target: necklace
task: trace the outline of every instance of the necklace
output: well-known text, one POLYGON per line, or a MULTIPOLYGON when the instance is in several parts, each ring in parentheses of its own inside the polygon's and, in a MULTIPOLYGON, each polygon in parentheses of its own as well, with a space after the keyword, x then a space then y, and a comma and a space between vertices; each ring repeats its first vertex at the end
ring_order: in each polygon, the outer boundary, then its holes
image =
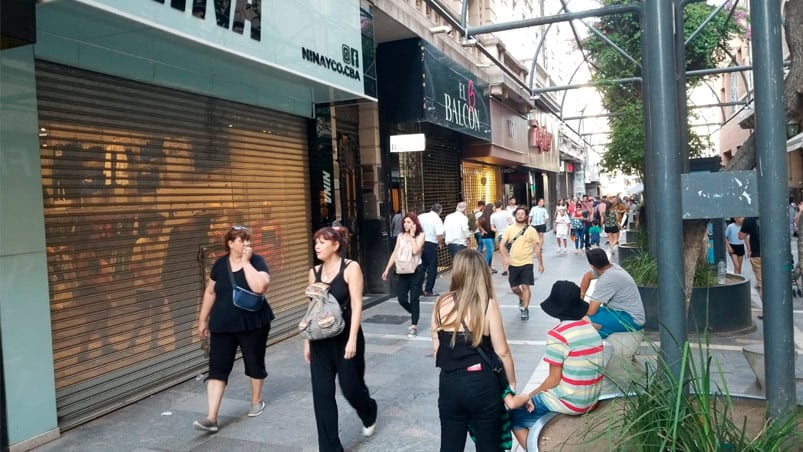
POLYGON ((321 282, 331 282, 336 276, 340 269, 341 264, 339 259, 336 265, 333 264, 327 269, 326 263, 323 263, 321 267, 321 282))

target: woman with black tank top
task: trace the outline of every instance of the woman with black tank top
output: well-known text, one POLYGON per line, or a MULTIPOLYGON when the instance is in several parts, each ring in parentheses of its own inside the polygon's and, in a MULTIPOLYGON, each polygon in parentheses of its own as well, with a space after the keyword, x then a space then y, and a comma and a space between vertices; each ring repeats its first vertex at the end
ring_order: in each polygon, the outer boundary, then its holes
POLYGON ((477 452, 501 451, 500 439, 503 427, 502 416, 505 409, 496 375, 483 361, 477 349, 480 345, 491 346, 501 359, 511 388, 515 388, 516 382, 513 360, 505 335, 501 313, 495 297, 489 268, 480 254, 471 248, 457 252, 453 261, 451 285, 449 291, 437 300, 433 309, 431 324, 433 353, 436 358, 436 366, 440 368, 438 409, 441 425, 441 452, 464 451, 466 438, 470 424, 475 435, 477 452))
POLYGON ((330 293, 340 302, 346 327, 338 336, 314 341, 304 340, 304 356, 310 367, 314 409, 318 436, 319 452, 339 452, 344 450, 338 435, 338 412, 335 397, 335 377, 339 376, 341 390, 344 396, 356 411, 363 424, 363 435, 367 437, 374 434, 378 410, 376 401, 371 398, 364 379, 365 367, 365 341, 361 327, 362 301, 364 284, 362 271, 358 263, 341 257, 347 245, 347 231, 341 227, 323 227, 313 235, 316 257, 323 262, 309 271, 309 283, 322 282, 330 285, 330 293))

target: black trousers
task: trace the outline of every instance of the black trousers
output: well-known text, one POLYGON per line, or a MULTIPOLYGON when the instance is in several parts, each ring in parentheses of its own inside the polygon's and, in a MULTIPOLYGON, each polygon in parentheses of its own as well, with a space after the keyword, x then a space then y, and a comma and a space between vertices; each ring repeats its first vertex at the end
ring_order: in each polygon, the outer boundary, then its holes
POLYGON ((398 301, 402 308, 411 314, 411 325, 417 325, 420 315, 420 300, 421 290, 424 273, 424 266, 420 263, 413 274, 398 275, 397 291, 398 301))
POLYGON ((365 367, 365 340, 361 328, 358 333, 356 355, 350 359, 344 359, 345 347, 349 333, 348 328, 339 335, 333 338, 310 342, 311 361, 310 368, 314 407, 320 452, 340 452, 344 450, 338 435, 338 412, 336 400, 335 376, 339 380, 341 391, 348 402, 356 411, 364 426, 369 426, 375 423, 378 409, 376 401, 371 398, 364 379, 365 367))
POLYGON ((438 406, 441 425, 441 452, 456 452, 464 450, 469 424, 473 427, 476 437, 476 452, 499 452, 501 441, 503 404, 496 376, 488 369, 476 372, 469 372, 463 369, 440 373, 438 406))
POLYGON ((425 292, 432 292, 434 287, 435 282, 437 275, 438 249, 438 244, 430 242, 425 242, 422 253, 422 262, 427 274, 424 289, 425 292))

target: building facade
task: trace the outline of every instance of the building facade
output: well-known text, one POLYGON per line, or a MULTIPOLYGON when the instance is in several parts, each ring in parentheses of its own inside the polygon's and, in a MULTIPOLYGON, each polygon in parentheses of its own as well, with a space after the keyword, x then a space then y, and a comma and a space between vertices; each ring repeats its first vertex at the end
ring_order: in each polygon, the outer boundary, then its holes
MULTIPOLYGON (((277 316, 271 341, 290 336, 305 308, 301 294, 312 262, 311 231, 337 218, 361 225, 363 192, 359 146, 359 109, 352 102, 376 103, 370 6, 356 0, 323 2, 312 12, 296 2, 191 2, 78 0, 37 4, 35 14, 35 44, 5 46, 0 53, 2 68, 2 133, 0 152, 2 165, 0 322, 2 339, 4 414, 0 427, 11 450, 25 450, 54 438, 67 429, 202 372, 207 364, 195 333, 201 296, 211 264, 223 253, 222 234, 235 223, 250 228, 255 250, 265 257, 273 275, 269 298, 277 316), (332 202, 340 194, 348 203, 332 202)), ((358 246, 349 253, 364 259, 358 246)))

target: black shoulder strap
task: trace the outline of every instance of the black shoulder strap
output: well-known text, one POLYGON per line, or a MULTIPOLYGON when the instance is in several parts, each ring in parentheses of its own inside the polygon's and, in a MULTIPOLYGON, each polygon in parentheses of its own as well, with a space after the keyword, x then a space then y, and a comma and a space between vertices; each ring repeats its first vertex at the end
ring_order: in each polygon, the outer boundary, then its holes
POLYGON ((315 266, 313 267, 313 271, 315 278, 315 282, 322 282, 321 276, 322 274, 322 270, 323 264, 319 265, 321 266, 315 266))
POLYGON ((530 227, 526 225, 522 228, 519 231, 511 240, 509 244, 511 248, 513 244, 513 243, 526 232, 526 229, 530 227))
POLYGON ((226 265, 232 289, 233 289, 237 286, 234 279, 228 256, 225 257, 226 265))

